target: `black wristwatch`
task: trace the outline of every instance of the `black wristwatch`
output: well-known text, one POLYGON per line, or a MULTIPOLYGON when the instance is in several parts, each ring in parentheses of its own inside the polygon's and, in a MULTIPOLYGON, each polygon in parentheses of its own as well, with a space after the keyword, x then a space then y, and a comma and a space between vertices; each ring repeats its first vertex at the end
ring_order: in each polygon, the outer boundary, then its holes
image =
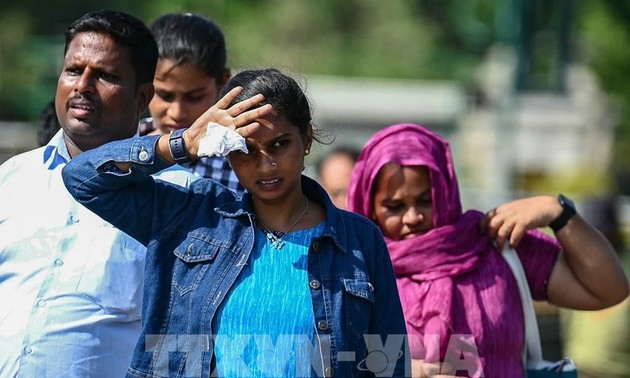
POLYGON ((169 142, 170 152, 174 160, 178 164, 184 164, 189 163, 192 161, 188 155, 183 138, 183 134, 186 129, 179 129, 172 132, 169 137, 169 142))
POLYGON ((560 193, 557 198, 563 209, 562 213, 554 220, 548 226, 555 232, 557 232, 563 228, 568 222, 576 213, 575 203, 567 197, 560 193))

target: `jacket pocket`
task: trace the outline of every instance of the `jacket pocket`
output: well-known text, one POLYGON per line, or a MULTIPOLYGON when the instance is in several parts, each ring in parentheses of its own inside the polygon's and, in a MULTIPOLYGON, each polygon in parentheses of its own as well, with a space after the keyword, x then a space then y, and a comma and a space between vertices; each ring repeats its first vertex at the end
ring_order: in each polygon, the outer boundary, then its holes
POLYGON ((176 289, 181 296, 185 295, 197 289, 214 261, 217 255, 222 248, 221 243, 212 239, 204 239, 189 235, 184 241, 175 248, 174 253, 177 258, 173 270, 173 282, 176 289))
POLYGON ((349 329, 356 338, 362 338, 368 331, 370 317, 375 300, 374 293, 374 289, 371 283, 365 278, 341 278, 345 292, 346 306, 346 323, 349 327, 349 329))
POLYGON ((216 256, 220 248, 221 244, 213 239, 204 239, 193 236, 188 236, 180 245, 176 247, 174 252, 177 257, 184 262, 188 263, 203 262, 207 262, 213 260, 216 256))

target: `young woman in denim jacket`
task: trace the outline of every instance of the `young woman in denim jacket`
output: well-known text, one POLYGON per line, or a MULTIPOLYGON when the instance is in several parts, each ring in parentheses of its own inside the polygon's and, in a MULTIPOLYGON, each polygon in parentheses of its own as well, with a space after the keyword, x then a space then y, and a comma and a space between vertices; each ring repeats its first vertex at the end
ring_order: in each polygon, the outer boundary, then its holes
POLYGON ((242 71, 229 82, 220 101, 197 120, 183 135, 159 136, 149 136, 116 142, 88 152, 73 160, 63 172, 66 186, 77 200, 148 247, 143 310, 143 334, 138 342, 128 377, 181 376, 261 377, 272 376, 404 376, 409 368, 405 324, 390 258, 382 234, 369 219, 336 208, 319 184, 302 174, 304 160, 314 140, 309 103, 297 81, 274 69, 242 71), (226 133, 236 132, 246 139, 248 153, 234 151, 227 156, 247 192, 240 200, 224 186, 202 178, 186 189, 153 180, 150 175, 177 161, 195 159, 209 122, 227 126, 226 133))

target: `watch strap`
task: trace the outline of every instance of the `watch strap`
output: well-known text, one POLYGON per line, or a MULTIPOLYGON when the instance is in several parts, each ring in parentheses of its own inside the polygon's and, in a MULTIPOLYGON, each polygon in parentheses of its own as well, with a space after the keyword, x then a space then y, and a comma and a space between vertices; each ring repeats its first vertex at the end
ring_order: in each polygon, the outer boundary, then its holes
POLYGON ((179 129, 172 132, 169 137, 169 144, 170 152, 172 156, 174 161, 178 164, 183 164, 188 163, 192 161, 188 155, 183 138, 183 134, 186 129, 179 129))
POLYGON ((557 232, 563 228, 568 222, 576 213, 575 205, 572 200, 562 194, 558 194, 558 200, 561 205, 563 209, 561 214, 554 220, 550 222, 549 227, 555 232, 557 232))

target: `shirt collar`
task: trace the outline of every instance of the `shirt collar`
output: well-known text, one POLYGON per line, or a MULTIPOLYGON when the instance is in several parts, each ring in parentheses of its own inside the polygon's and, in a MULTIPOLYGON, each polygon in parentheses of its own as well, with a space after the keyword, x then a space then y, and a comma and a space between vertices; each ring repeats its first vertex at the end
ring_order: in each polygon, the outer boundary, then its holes
POLYGON ((67 148, 64 138, 63 130, 59 130, 51 139, 44 149, 43 154, 43 163, 48 170, 53 170, 60 165, 64 165, 68 163, 71 159, 69 154, 67 148))
MULTIPOLYGON (((51 139, 44 149, 43 156, 43 163, 47 168, 49 170, 53 170, 60 165, 64 165, 68 163, 72 158, 69 154, 62 129, 60 129, 51 139)), ((137 130, 134 136, 138 136, 137 130)))

